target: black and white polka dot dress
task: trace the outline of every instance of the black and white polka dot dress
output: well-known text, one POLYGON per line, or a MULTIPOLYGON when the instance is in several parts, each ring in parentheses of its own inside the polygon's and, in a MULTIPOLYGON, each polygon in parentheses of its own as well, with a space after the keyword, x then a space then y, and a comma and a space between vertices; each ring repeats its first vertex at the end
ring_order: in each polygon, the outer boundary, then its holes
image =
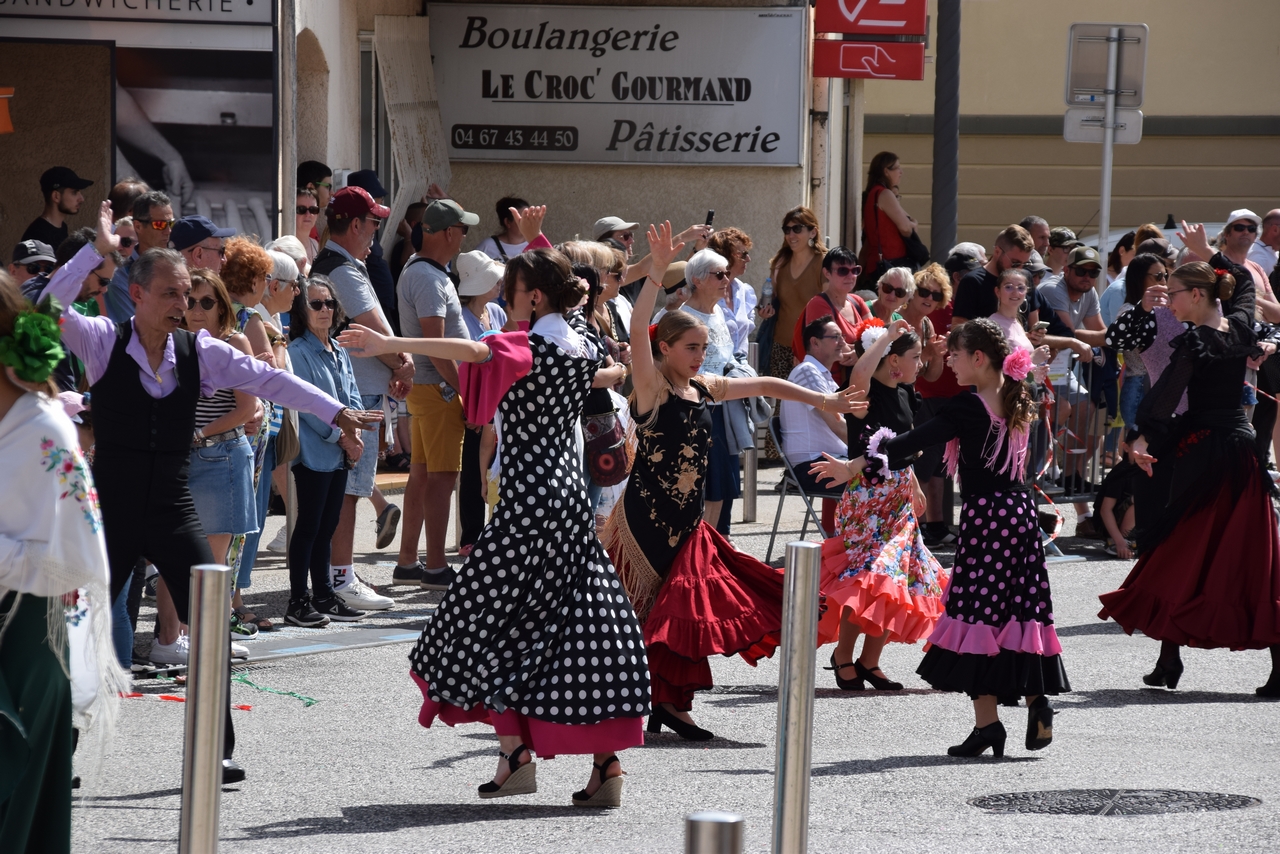
MULTIPOLYGON (((529 746, 540 754, 599 752, 640 743, 640 718, 648 713, 650 689, 642 634, 628 598, 597 536, 574 432, 599 362, 568 355, 554 343, 535 333, 528 336, 534 359, 530 372, 511 386, 499 405, 503 433, 500 500, 491 519, 411 653, 412 671, 426 699, 420 721, 427 726, 435 715, 447 723, 489 720, 517 715, 526 741, 537 738, 542 723, 543 744, 529 746), (630 740, 633 723, 635 741, 610 747, 588 734, 572 747, 563 728, 597 725, 630 740)), ((573 324, 582 335, 592 336, 582 324, 573 324)))

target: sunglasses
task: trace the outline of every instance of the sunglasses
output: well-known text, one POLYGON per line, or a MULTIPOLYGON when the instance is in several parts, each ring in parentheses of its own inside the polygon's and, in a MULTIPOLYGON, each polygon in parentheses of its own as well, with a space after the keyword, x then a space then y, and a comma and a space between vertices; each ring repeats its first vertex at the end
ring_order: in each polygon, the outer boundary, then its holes
POLYGON ((1091 279, 1097 279, 1101 272, 1099 268, 1084 268, 1077 266, 1072 266, 1071 269, 1078 275, 1086 276, 1091 279))
POLYGON ((838 277, 846 277, 852 275, 859 275, 861 272, 861 267, 857 265, 851 266, 840 265, 831 268, 831 272, 838 277))
POLYGON ((135 241, 133 237, 119 237, 120 248, 127 249, 132 247, 135 241))
POLYGON ((730 278, 730 274, 725 270, 711 271, 708 275, 714 277, 720 281, 724 281, 730 278))
POLYGON ((933 291, 917 287, 916 294, 925 299, 940 302, 944 299, 944 293, 941 291, 933 291))
POLYGON ((1239 233, 1247 232, 1252 233, 1256 233, 1258 229, 1256 225, 1251 223, 1239 223, 1239 222, 1232 225, 1232 231, 1239 233))
POLYGON ((905 289, 894 287, 887 284, 881 285, 881 293, 887 296, 887 295, 892 294, 901 299, 907 297, 907 292, 905 289))
POLYGON ((751 260, 751 255, 749 251, 743 251, 739 253, 739 258, 744 261, 748 261, 751 260))
POLYGON ((1002 286, 1003 290, 1013 293, 1026 293, 1028 289, 1027 285, 1015 284, 1006 284, 1002 286))
POLYGON ((139 223, 150 224, 153 229, 157 231, 161 231, 171 229, 176 220, 161 220, 139 219, 135 218, 134 222, 139 223))
POLYGON ((201 252, 212 253, 216 253, 221 258, 225 258, 226 251, 225 247, 210 247, 197 245, 195 248, 200 250, 201 252))
POLYGON ((33 275, 48 274, 52 272, 55 266, 54 264, 46 262, 34 262, 25 265, 25 269, 29 275, 33 275))
POLYGON ((187 301, 188 309, 195 309, 198 305, 204 312, 212 311, 217 305, 217 301, 211 297, 204 297, 199 299, 188 297, 187 301))
POLYGON ((784 234, 790 234, 799 235, 808 230, 809 230, 809 227, 801 224, 795 224, 789 226, 785 225, 781 227, 784 234))
POLYGON ((1166 272, 1160 272, 1158 273, 1148 273, 1148 278, 1154 278, 1158 282, 1163 282, 1168 281, 1170 275, 1166 272))
POLYGON ((332 185, 331 182, 311 182, 313 187, 322 188, 331 188, 332 185))
POLYGON ((312 310, 318 312, 324 309, 332 310, 336 310, 338 304, 336 299, 318 300, 309 300, 308 304, 312 310))
POLYGON ((308 206, 298 205, 296 208, 296 214, 300 216, 309 214, 314 215, 318 215, 320 211, 319 207, 314 205, 308 206))
POLYGON ((469 230, 469 226, 462 224, 457 224, 448 227, 453 228, 459 228, 464 236, 468 234, 469 230))
POLYGON ((634 233, 630 231, 625 231, 617 235, 618 239, 624 242, 632 241, 634 238, 634 233))

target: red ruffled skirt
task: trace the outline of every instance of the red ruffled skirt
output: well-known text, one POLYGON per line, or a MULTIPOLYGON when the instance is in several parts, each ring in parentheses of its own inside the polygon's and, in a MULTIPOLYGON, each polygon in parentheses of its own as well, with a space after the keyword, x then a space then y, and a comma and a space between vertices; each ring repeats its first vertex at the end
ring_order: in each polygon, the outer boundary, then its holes
POLYGON ((1259 649, 1280 643, 1280 534, 1261 471, 1251 475, 1238 498, 1225 478, 1213 499, 1188 514, 1173 527, 1169 535, 1141 557, 1119 589, 1099 596, 1104 606, 1098 616, 1115 620, 1130 635, 1136 630, 1153 639, 1202 648, 1259 649))
MULTIPOLYGON (((653 704, 670 703, 683 712, 691 709, 694 692, 713 687, 709 656, 738 654, 753 667, 759 659, 771 657, 780 642, 784 572, 737 550, 713 528, 703 521, 686 540, 670 567, 643 626, 650 673, 653 704)), ((820 630, 819 644, 826 643, 820 630)))

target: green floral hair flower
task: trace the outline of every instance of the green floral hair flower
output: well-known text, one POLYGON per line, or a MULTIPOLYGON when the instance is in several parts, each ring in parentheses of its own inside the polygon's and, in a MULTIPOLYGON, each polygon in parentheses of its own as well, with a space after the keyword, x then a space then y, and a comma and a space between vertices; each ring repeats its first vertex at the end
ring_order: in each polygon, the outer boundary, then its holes
POLYGON ((64 357, 65 353, 60 343, 61 332, 58 320, 46 313, 35 310, 20 312, 15 319, 13 334, 0 337, 0 363, 11 367, 18 378, 29 383, 42 383, 46 381, 54 368, 64 357))

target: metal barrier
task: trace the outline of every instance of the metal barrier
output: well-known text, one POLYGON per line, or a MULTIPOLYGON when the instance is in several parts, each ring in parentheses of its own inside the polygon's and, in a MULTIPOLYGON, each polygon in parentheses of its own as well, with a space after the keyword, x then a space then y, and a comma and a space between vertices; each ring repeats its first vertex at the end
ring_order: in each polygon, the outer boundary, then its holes
POLYGON ((807 848, 807 840, 815 679, 815 652, 819 612, 820 543, 792 542, 786 546, 782 639, 778 697, 777 752, 772 854, 803 854, 807 848))
POLYGON ((179 846, 179 854, 217 854, 219 835, 219 815, 228 686, 230 598, 228 594, 230 569, 225 565, 203 564, 193 566, 190 599, 190 646, 185 715, 185 736, 179 846))
MULTIPOLYGON (((1053 455, 1047 460, 1049 481, 1061 489, 1061 495, 1065 500, 1091 504, 1107 467, 1104 463, 1103 450, 1107 444, 1108 398, 1102 392, 1107 384, 1115 385, 1117 391, 1109 400, 1118 403, 1118 379, 1104 367, 1073 360, 1069 376, 1052 384, 1056 402, 1052 409, 1049 443, 1053 455), (1070 404, 1070 412, 1064 415, 1064 403, 1070 404), (1054 474, 1055 468, 1061 477, 1054 474)), ((1038 459, 1035 468, 1039 472, 1046 464, 1038 459)))
POLYGON ((685 854, 742 854, 745 822, 741 815, 720 811, 700 811, 686 816, 685 854))

